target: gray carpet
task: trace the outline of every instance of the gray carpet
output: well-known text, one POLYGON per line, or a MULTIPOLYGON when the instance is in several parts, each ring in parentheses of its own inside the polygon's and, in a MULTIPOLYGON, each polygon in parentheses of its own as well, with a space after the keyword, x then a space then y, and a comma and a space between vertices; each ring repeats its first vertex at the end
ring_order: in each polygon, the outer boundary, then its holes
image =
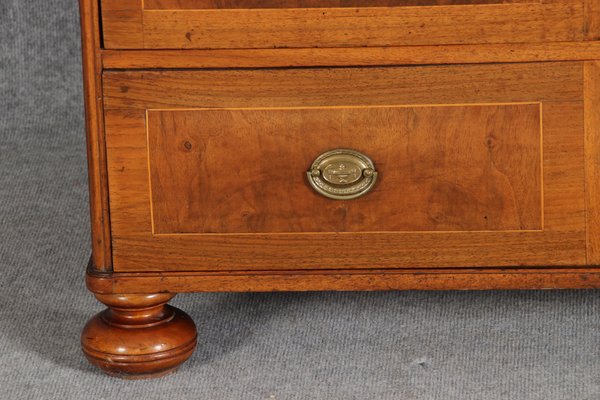
POLYGON ((303 294, 215 294, 180 295, 173 303, 187 311, 198 323, 200 338, 199 349, 177 374, 157 380, 129 382, 106 377, 88 365, 79 349, 79 332, 88 318, 102 308, 84 288, 84 270, 89 254, 87 198, 77 11, 75 0, 0 0, 0 376, 0 399, 442 399, 541 399, 600 400, 600 297, 598 291, 313 293, 303 294))

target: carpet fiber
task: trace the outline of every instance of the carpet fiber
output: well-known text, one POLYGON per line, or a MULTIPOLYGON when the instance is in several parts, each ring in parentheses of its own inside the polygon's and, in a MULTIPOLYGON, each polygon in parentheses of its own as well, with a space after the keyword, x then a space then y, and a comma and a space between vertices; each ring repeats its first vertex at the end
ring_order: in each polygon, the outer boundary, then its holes
POLYGON ((0 384, 0 399, 393 399, 488 400, 555 399, 600 400, 600 291, 303 293, 271 294, 212 294, 180 295, 172 302, 192 315, 199 327, 199 349, 175 375, 151 381, 124 381, 106 377, 86 363, 79 347, 79 334, 87 319, 103 308, 84 287, 84 270, 89 254, 89 240, 78 17, 75 0, 0 0, 0 384))

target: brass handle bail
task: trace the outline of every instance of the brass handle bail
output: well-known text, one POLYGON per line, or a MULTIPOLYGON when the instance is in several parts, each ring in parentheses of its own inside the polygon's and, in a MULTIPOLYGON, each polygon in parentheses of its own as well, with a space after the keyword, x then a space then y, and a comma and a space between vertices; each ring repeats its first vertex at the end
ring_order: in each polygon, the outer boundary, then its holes
POLYGON ((373 163, 369 157, 357 151, 348 149, 336 149, 324 153, 317 157, 307 172, 307 176, 310 184, 316 192, 331 199, 344 200, 357 198, 369 192, 375 184, 378 174, 373 163))

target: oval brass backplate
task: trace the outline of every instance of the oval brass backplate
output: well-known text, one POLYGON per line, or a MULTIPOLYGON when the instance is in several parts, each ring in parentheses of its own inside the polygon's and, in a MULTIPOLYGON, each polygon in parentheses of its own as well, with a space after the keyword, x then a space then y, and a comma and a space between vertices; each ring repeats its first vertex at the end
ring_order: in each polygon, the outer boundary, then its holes
POLYGON ((310 185, 320 194, 328 198, 341 200, 357 198, 369 192, 373 187, 377 179, 378 174, 372 161, 365 155, 357 151, 348 149, 336 149, 324 153, 315 159, 307 173, 307 175, 310 185))

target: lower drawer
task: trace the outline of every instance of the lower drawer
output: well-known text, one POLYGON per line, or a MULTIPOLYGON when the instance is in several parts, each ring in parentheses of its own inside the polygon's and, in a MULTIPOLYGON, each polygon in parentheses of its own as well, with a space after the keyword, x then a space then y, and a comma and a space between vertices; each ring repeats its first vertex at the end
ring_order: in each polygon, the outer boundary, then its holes
POLYGON ((104 81, 105 113, 114 271, 277 270, 375 268, 586 265, 583 69, 581 62, 466 66, 263 70, 105 72, 104 81))

